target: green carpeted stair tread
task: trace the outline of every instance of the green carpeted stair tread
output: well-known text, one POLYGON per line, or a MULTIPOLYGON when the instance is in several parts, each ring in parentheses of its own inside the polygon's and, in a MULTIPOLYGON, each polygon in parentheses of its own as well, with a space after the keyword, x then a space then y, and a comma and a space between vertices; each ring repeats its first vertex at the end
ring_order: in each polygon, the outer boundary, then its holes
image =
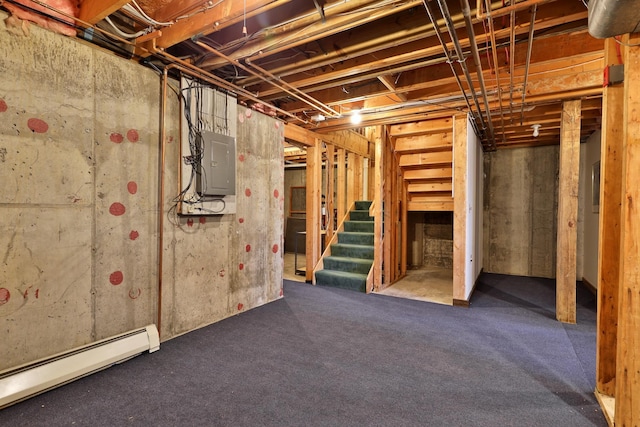
POLYGON ((352 221, 367 221, 371 222, 375 220, 374 219, 373 217, 369 216, 369 211, 367 210, 353 210, 349 212, 349 219, 352 221))
POLYGON ((366 281, 367 275, 363 274, 343 272, 331 270, 320 270, 315 273, 316 281, 317 285, 334 287, 338 288, 364 292, 366 291, 366 281))
POLYGON ((353 273, 368 274, 369 271, 373 263, 373 259, 367 259, 347 257, 332 256, 324 257, 324 269, 329 270, 353 273))
POLYGON ((355 210, 369 210, 372 203, 372 201, 355 201, 355 210))
POLYGON ((367 232, 374 233, 374 222, 370 221, 350 221, 344 221, 344 231, 353 232, 367 232))
POLYGON ((341 244, 347 244, 368 245, 373 246, 374 242, 374 233, 364 232, 338 232, 338 242, 341 244))
POLYGON ((344 257, 350 257, 364 259, 373 259, 374 255, 374 246, 370 245, 365 245, 343 244, 340 243, 331 245, 331 253, 333 256, 344 257))

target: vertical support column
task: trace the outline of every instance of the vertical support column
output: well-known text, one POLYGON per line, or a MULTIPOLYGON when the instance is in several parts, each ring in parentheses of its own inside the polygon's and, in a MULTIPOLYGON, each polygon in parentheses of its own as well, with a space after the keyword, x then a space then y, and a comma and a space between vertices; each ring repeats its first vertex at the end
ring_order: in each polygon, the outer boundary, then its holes
POLYGON ((336 185, 337 189, 336 194, 336 207, 338 223, 340 222, 346 213, 346 176, 345 153, 344 148, 338 148, 337 151, 336 167, 337 171, 336 185))
POLYGON ((383 222, 383 201, 384 197, 383 168, 383 159, 384 153, 383 148, 384 142, 381 136, 378 136, 375 141, 375 182, 374 204, 375 208, 374 225, 374 276, 373 281, 374 287, 374 291, 380 290, 382 285, 383 269, 383 256, 382 252, 383 244, 382 226, 383 222))
POLYGON ((310 282, 314 280, 313 269, 320 257, 320 246, 321 242, 320 238, 321 214, 322 169, 322 140, 316 139, 314 147, 307 147, 306 188, 306 281, 310 282))
POLYGON ((576 323, 576 258, 577 236, 578 188, 579 181, 580 151, 579 145, 580 140, 581 100, 564 101, 561 125, 558 206, 557 255, 556 280, 556 320, 567 323, 576 323))
POLYGON ((453 122, 453 163, 454 167, 453 174, 454 216, 453 257, 453 295, 454 305, 463 305, 462 302, 466 300, 465 276, 466 256, 466 248, 467 200, 467 179, 466 175, 467 167, 467 141, 468 123, 466 115, 455 116, 453 122), (457 300, 461 304, 456 304, 457 300))
MULTIPOLYGON (((623 128, 623 121, 619 119, 624 115, 624 84, 605 86, 603 93, 603 107, 602 120, 599 229, 598 282, 597 288, 598 304, 597 312, 596 359, 596 391, 612 397, 615 392, 616 358, 620 252, 620 229, 622 182, 623 128)), ((616 41, 611 38, 605 41, 605 66, 618 64, 616 41)))
POLYGON ((335 204, 334 200, 335 186, 335 177, 334 158, 335 154, 333 145, 327 144, 326 147, 326 158, 327 184, 325 197, 326 219, 327 222, 326 227, 326 237, 325 237, 327 244, 331 241, 334 233, 334 210, 335 204))
POLYGON ((355 179, 355 162, 356 155, 352 152, 348 152, 347 157, 347 198, 346 209, 348 210, 356 199, 355 190, 356 192, 355 179))
POLYGON ((355 163, 354 166, 354 179, 353 183, 354 189, 354 200, 363 200, 363 188, 364 166, 363 157, 360 155, 355 155, 354 158, 355 163))
POLYGON ((384 171, 383 184, 384 188, 383 197, 383 204, 384 208, 383 213, 383 255, 384 277, 382 286, 384 288, 393 283, 393 274, 395 267, 393 263, 393 251, 395 239, 395 232, 394 213, 397 207, 394 203, 393 198, 394 184, 392 160, 393 162, 393 153, 392 148, 385 138, 383 147, 384 153, 384 161, 382 166, 384 171))
POLYGON ((615 426, 640 426, 640 359, 638 355, 640 347, 640 270, 639 266, 640 254, 640 188, 640 117, 638 113, 640 109, 640 50, 637 46, 640 42, 640 32, 625 38, 624 57, 625 64, 624 77, 623 159, 622 166, 623 186, 622 190, 621 225, 620 237, 621 241, 620 284, 618 318, 616 382, 615 393, 615 426))
POLYGON ((400 272, 401 276, 405 276, 407 269, 407 262, 408 244, 409 244, 407 235, 408 233, 408 229, 407 192, 407 185, 401 177, 401 184, 400 186, 402 191, 401 198, 401 249, 400 272))

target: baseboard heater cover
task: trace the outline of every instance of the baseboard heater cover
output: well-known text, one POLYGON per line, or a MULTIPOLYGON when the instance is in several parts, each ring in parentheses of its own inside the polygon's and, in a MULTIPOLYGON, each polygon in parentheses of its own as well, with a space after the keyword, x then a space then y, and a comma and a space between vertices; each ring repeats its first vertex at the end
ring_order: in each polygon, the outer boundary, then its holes
POLYGON ((155 325, 150 325, 143 328, 134 330, 86 345, 11 369, 0 372, 0 409, 106 368, 125 361, 144 352, 152 353, 159 349, 160 344, 158 331, 155 325))

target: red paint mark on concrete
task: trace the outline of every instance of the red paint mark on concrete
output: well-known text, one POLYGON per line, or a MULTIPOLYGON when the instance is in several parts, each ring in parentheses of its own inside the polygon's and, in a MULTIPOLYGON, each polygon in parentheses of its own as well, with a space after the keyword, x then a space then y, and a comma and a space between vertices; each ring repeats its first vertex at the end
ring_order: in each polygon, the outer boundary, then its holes
POLYGON ((245 112, 245 114, 247 118, 251 118, 252 116, 252 111, 251 109, 247 109, 245 112))
POLYGON ((206 217, 203 216, 199 218, 199 223, 201 224, 205 224, 206 222, 206 217))
POLYGON ((240 224, 244 223, 244 218, 239 218, 238 221, 240 224))
POLYGON ((168 139, 169 140, 166 142, 171 143, 174 141, 174 137, 173 136, 169 136, 168 139))
POLYGON ((123 273, 120 271, 116 271, 111 274, 109 279, 111 284, 115 286, 116 285, 120 285, 123 281, 123 273))
POLYGON ((136 299, 141 296, 141 289, 139 288, 135 289, 130 289, 128 294, 130 298, 135 300, 136 299))
POLYGON ((10 299, 10 293, 8 289, 4 288, 0 288, 0 305, 6 304, 10 299))
POLYGON ((275 253, 273 254, 278 253, 279 247, 279 245, 278 244, 274 244, 272 247, 272 252, 275 253))
POLYGON ((218 274, 220 277, 224 277, 226 272, 225 271, 224 269, 223 269, 219 271, 218 274))
POLYGON ((277 130, 280 126, 280 122, 278 121, 276 121, 274 125, 277 130))
POLYGON ((190 217, 187 221, 187 225, 190 227, 192 227, 194 222, 193 221, 192 217, 191 219, 190 217))
POLYGON ((283 288, 281 288, 279 294, 281 296, 283 296, 284 293, 283 288))
POLYGON ((251 191, 248 187, 246 190, 245 188, 245 193, 246 197, 250 197, 251 195, 251 191))
POLYGON ((139 237, 139 233, 135 230, 132 230, 129 235, 130 240, 135 240, 139 237))
POLYGON ((238 157, 238 159, 240 162, 244 162, 245 161, 245 157, 244 154, 240 154, 238 157))
POLYGON ((40 119, 36 118, 30 118, 27 123, 28 126, 31 131, 37 133, 43 133, 47 132, 49 127, 47 123, 44 121, 40 119))
POLYGON ((244 264, 242 263, 241 262, 238 266, 239 270, 243 270, 244 268, 244 264))
POLYGON ((109 211, 110 213, 115 216, 120 216, 124 214, 126 210, 125 206, 121 203, 117 202, 115 202, 110 206, 109 211))
POLYGON ((7 111, 8 107, 6 103, 3 99, 0 99, 0 112, 4 112, 7 111))
POLYGON ((35 294, 36 299, 40 298, 39 297, 39 289, 36 289, 35 294))
POLYGON ((139 138, 139 136, 138 131, 134 129, 130 129, 127 133, 127 139, 131 142, 133 143, 138 142, 139 138))
POLYGON ((238 303, 237 307, 238 311, 241 311, 244 307, 242 303, 238 303))
POLYGON ((134 181, 130 181, 127 185, 128 192, 133 195, 137 193, 137 183, 134 181))
POLYGON ((111 132, 110 137, 111 142, 120 144, 124 139, 123 135, 119 133, 112 133, 111 132))
POLYGON ((245 118, 243 114, 241 113, 238 114, 238 119, 240 123, 244 123, 245 118))
POLYGON ((251 250, 251 245, 249 244, 247 244, 245 248, 246 252, 250 252, 251 250))
POLYGON ((274 189, 274 190, 273 194, 275 198, 278 198, 279 197, 279 193, 278 189, 274 189))

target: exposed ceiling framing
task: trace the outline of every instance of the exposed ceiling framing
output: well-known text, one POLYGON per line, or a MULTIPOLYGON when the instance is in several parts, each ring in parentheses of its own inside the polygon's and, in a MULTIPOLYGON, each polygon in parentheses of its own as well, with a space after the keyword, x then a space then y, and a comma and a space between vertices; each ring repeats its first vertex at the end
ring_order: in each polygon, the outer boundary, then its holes
MULTIPOLYGON (((272 113, 320 134, 351 129, 350 114, 359 109, 364 121, 357 127, 398 124, 433 120, 471 112, 485 149, 539 145, 559 144, 562 101, 582 98, 582 134, 584 138, 600 127, 603 59, 603 41, 591 37, 587 30, 588 9, 581 0, 526 0, 522 1, 458 0, 212 0, 138 0, 139 9, 159 24, 150 24, 131 11, 135 4, 122 0, 85 1, 80 4, 78 26, 96 24, 105 31, 111 31, 104 19, 110 16, 126 33, 146 32, 122 44, 135 59, 161 67, 176 58, 228 82, 249 105, 258 101, 275 107, 272 113), (532 137, 534 123, 541 125, 539 137, 532 137)), ((12 0, 4 3, 24 2, 28 0, 12 0)))

